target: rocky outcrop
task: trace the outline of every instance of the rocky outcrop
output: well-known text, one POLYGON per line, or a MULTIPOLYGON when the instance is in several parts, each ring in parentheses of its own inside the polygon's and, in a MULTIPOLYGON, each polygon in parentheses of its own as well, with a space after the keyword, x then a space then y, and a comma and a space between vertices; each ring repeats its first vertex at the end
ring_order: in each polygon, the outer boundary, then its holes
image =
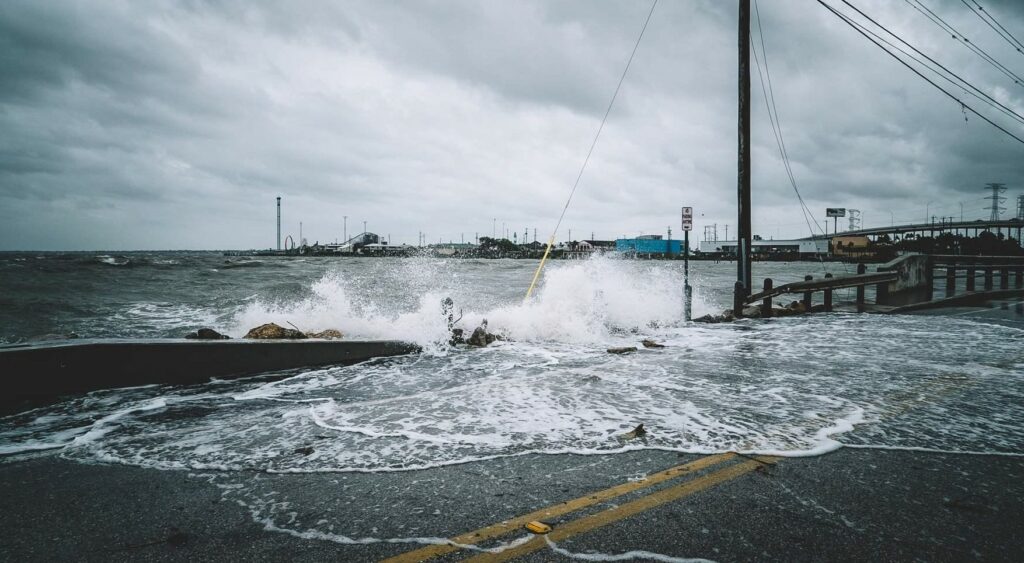
POLYGON ((308 338, 306 334, 298 330, 285 328, 273 323, 268 323, 252 329, 243 337, 247 339, 304 339, 308 338))
POLYGON ((643 422, 635 427, 632 431, 626 433, 618 436, 619 441, 627 441, 639 438, 643 438, 647 435, 647 431, 644 427, 643 422))
POLYGON ((310 333, 306 336, 313 339, 317 339, 336 340, 341 339, 345 336, 341 332, 335 329, 328 329, 318 332, 310 333))
POLYGON ((714 315, 710 314, 694 319, 693 322, 713 324, 716 323, 731 322, 735 319, 731 311, 725 311, 719 315, 714 315))
POLYGON ((504 338, 499 335, 487 332, 487 320, 484 319, 481 326, 477 327, 466 341, 467 345, 478 347, 484 347, 498 340, 504 340, 504 338))
POLYGON ((498 340, 502 340, 497 335, 487 332, 484 326, 476 328, 466 343, 471 346, 484 347, 498 340))
POLYGON ((185 335, 185 339, 212 340, 223 340, 230 339, 230 337, 209 328, 201 328, 197 331, 185 335))
POLYGON ((611 354, 626 354, 638 351, 637 347, 613 347, 607 349, 607 352, 611 354))

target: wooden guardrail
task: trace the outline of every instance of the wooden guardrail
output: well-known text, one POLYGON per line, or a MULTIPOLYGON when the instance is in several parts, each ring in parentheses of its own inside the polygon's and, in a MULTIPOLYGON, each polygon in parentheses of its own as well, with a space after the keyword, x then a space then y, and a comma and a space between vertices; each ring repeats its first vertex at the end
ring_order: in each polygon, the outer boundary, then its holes
POLYGON ((964 290, 967 294, 982 297, 987 293, 1002 295, 1009 291, 1024 292, 1024 257, 1010 256, 989 256, 909 255, 880 266, 877 272, 867 273, 865 264, 859 264, 856 275, 837 277, 827 274, 819 280, 807 275, 803 282, 794 282, 775 287, 771 278, 765 278, 763 291, 748 296, 739 281, 734 288, 733 315, 738 318, 743 316, 744 308, 760 303, 760 317, 772 317, 772 298, 787 294, 803 294, 803 309, 810 312, 814 293, 823 292, 823 311, 833 311, 833 290, 853 287, 857 289, 855 303, 859 312, 865 309, 865 287, 871 285, 876 286, 875 304, 895 308, 919 307, 934 300, 933 294, 935 270, 945 270, 945 296, 939 301, 947 301, 957 295, 957 280, 961 271, 966 279, 964 290), (982 278, 980 291, 977 286, 979 272, 982 278))
POLYGON ((965 282, 964 291, 970 293, 978 291, 977 284, 979 271, 982 276, 982 291, 996 291, 996 278, 998 278, 998 290, 1024 289, 1024 257, 1014 256, 992 256, 988 257, 939 255, 933 257, 935 268, 945 270, 945 298, 950 298, 957 294, 957 281, 959 272, 964 272, 965 282))
POLYGON ((771 317, 773 298, 785 294, 803 294, 802 302, 805 310, 810 311, 814 293, 823 292, 824 311, 832 311, 833 290, 853 287, 857 288, 856 304, 860 307, 864 305, 865 297, 865 287, 869 285, 886 284, 899 279, 899 272, 893 271, 866 273, 866 264, 858 264, 858 274, 852 276, 834 277, 830 273, 826 273, 824 278, 816 279, 809 275, 801 282, 794 282, 775 287, 771 278, 764 279, 764 291, 744 297, 742 284, 736 282, 733 312, 734 316, 742 316, 743 307, 761 302, 761 317, 771 317))

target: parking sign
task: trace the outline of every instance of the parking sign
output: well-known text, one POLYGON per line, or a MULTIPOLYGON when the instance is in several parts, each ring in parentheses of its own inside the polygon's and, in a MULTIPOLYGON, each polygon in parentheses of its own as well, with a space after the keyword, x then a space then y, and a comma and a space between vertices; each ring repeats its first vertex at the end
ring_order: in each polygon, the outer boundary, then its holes
POLYGON ((692 224, 693 214, 692 207, 682 207, 682 229, 685 231, 692 231, 692 224))

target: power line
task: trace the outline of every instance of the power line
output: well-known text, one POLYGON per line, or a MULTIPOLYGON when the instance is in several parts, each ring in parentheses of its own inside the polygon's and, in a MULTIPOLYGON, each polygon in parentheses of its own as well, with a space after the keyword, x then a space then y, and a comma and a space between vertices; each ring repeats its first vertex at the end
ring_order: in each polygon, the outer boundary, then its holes
POLYGON ((1024 54, 1024 45, 1011 34, 1006 28, 1001 25, 991 13, 987 11, 976 1, 972 0, 975 7, 973 7, 965 0, 960 1, 966 6, 1007 42, 1019 53, 1024 54))
POLYGON ((782 133, 773 91, 764 40, 764 36, 759 14, 759 7, 757 1, 755 0, 755 17, 758 27, 762 58, 764 58, 764 75, 762 75, 761 63, 757 53, 756 47, 752 42, 752 48, 767 109, 770 122, 789 181, 796 195, 809 230, 810 234, 814 236, 814 229, 811 225, 812 220, 818 231, 824 233, 808 208, 800 193, 794 176, 782 133), (766 81, 768 88, 765 92, 766 81), (764 76, 767 75, 767 82, 764 76))
POLYGON ((891 52, 859 27, 857 23, 822 0, 816 1, 823 6, 877 46, 920 77, 955 101, 966 111, 968 110, 994 127, 1021 143, 1024 144, 1024 140, 986 117, 970 106, 931 80, 905 61, 891 52))
MULTIPOLYGON (((756 45, 751 41, 751 48, 758 71, 759 78, 767 109, 771 126, 781 155, 786 172, 801 208, 802 213, 812 239, 815 235, 814 226, 826 237, 824 232, 813 216, 799 191, 785 144, 775 99, 768 62, 763 29, 760 19, 758 1, 754 0, 755 14, 761 47, 761 56, 764 60, 764 75, 762 75, 761 63, 757 51, 756 45), (767 92, 764 90, 767 82, 767 92), (811 226, 813 220, 814 227, 811 226)), ((824 271, 828 274, 828 268, 819 253, 815 252, 824 271)))
POLYGON ((951 34, 952 38, 970 49, 1013 81, 1018 85, 1024 87, 1024 78, 1022 78, 1002 64, 980 47, 976 45, 921 2, 921 0, 904 0, 910 5, 947 33, 951 34))
POLYGON ((601 125, 599 126, 585 158, 576 179, 572 184, 572 189, 569 193, 569 197, 565 202, 565 206, 562 210, 562 214, 558 216, 558 221, 555 225, 555 230, 551 233, 553 237, 560 226, 574 194, 580 184, 580 180, 583 176, 591 157, 594 153, 594 147, 597 146, 597 139, 601 137, 601 131, 604 130, 604 125, 608 120, 608 116, 611 112, 611 106, 615 104, 615 98, 618 97, 618 90, 622 89, 623 83, 626 79, 626 75, 630 70, 630 66, 633 62, 633 57, 635 57, 644 33, 647 31, 647 24, 650 24, 650 16, 654 14, 654 7, 657 6, 657 0, 654 0, 651 4, 642 28, 628 60, 626 62, 626 67, 623 71, 623 76, 618 77, 618 83, 615 87, 615 91, 611 95, 611 99, 608 103, 608 109, 604 111, 604 116, 601 120, 601 125))
POLYGON ((540 263, 525 297, 529 298, 543 267, 556 235, 591 157, 626 76, 659 0, 654 0, 622 73, 596 133, 573 185, 564 207, 560 215, 547 246, 544 256, 540 263))
POLYGON ((961 77, 931 57, 921 51, 892 31, 869 16, 846 0, 841 1, 876 26, 949 75, 953 77, 955 81, 918 58, 861 25, 863 29, 878 39, 902 53, 924 67, 930 70, 951 84, 962 89, 968 94, 1024 125, 1024 117, 992 97, 965 79, 961 77))

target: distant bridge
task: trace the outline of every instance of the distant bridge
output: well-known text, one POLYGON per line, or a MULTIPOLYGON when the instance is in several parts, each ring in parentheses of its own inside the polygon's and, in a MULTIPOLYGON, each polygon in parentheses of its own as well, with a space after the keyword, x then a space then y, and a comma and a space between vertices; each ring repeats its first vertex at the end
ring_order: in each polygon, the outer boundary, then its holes
POLYGON ((1017 240, 1021 240, 1021 232, 1024 227, 1024 220, 1019 219, 999 220, 995 221, 978 219, 973 221, 952 221, 899 225, 843 231, 826 235, 816 235, 799 240, 812 240, 842 236, 864 236, 875 237, 883 235, 899 235, 911 233, 933 233, 952 232, 956 233, 963 231, 965 235, 969 235, 972 230, 975 236, 984 231, 995 231, 1000 232, 1004 229, 1009 233, 1016 229, 1017 240))

